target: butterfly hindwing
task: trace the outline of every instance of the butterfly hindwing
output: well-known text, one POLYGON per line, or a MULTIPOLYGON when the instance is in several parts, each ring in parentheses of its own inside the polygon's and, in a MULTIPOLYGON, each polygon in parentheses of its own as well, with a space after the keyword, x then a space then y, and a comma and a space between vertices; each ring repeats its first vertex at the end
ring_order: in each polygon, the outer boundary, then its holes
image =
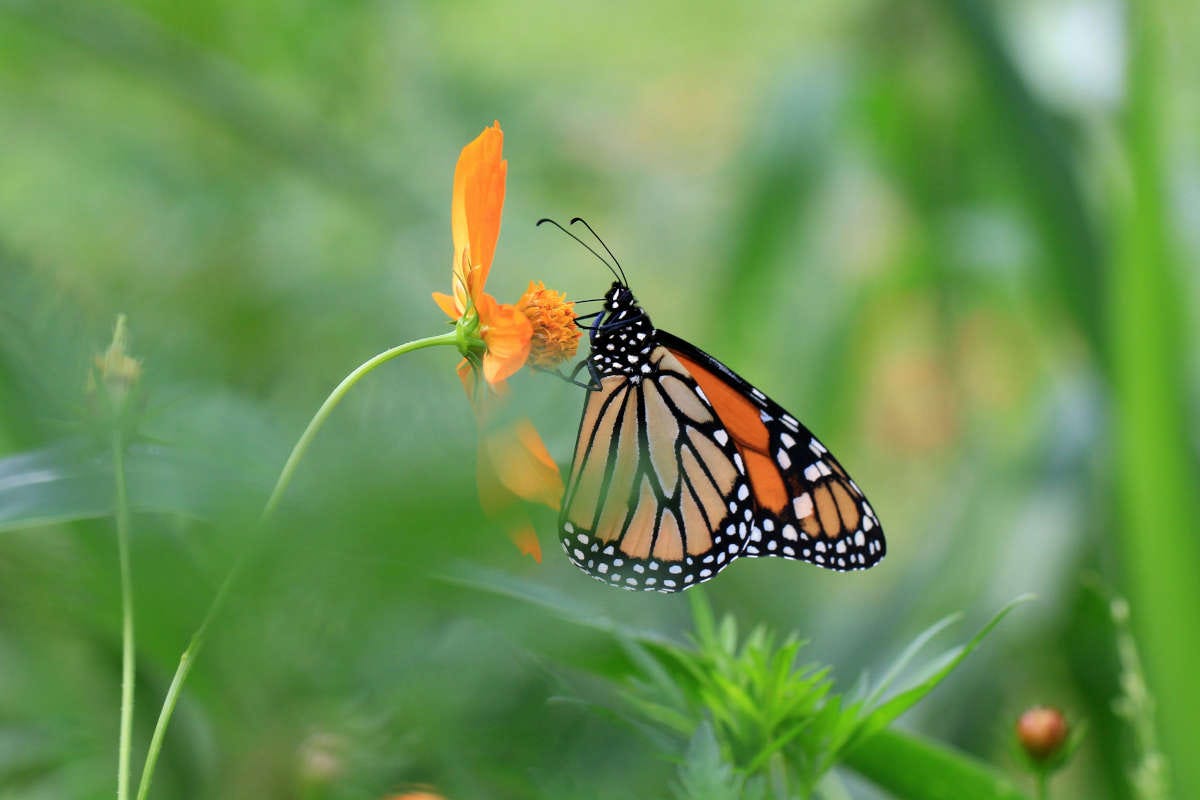
POLYGON ((665 348, 655 346, 646 356, 652 370, 633 379, 609 375, 588 396, 560 518, 563 547, 574 564, 598 579, 617 586, 675 592, 713 577, 744 549, 755 511, 741 454, 705 396, 681 362, 665 348))
POLYGON ((716 359, 686 341, 660 330, 656 339, 677 357, 708 397, 722 423, 728 428, 746 465, 757 512, 743 556, 778 556, 806 561, 833 570, 866 569, 884 558, 886 546, 879 520, 857 484, 812 432, 775 402, 716 359))

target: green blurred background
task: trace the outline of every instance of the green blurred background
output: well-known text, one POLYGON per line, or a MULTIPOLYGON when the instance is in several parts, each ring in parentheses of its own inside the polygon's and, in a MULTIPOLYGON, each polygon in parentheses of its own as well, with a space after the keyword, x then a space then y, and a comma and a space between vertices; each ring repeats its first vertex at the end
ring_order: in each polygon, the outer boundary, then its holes
MULTIPOLYGON (((1022 591, 1038 594, 902 724, 1011 771, 1011 724, 1026 705, 1051 702, 1090 726, 1082 751, 1056 786, 1062 797, 1136 798, 1129 775, 1146 751, 1114 709, 1122 675, 1107 593, 1128 596, 1177 798, 1199 797, 1200 599, 1195 409, 1200 236, 1200 13, 1190 0, 935 0, 727 3, 371 2, 339 0, 79 3, 0 1, 0 456, 75 442, 87 415, 84 380, 119 311, 127 314, 144 369, 146 446, 172 452, 178 471, 131 467, 134 502, 196 511, 137 515, 133 553, 139 633, 138 752, 142 750, 179 653, 248 532, 289 447, 330 388, 357 363, 390 345, 446 329, 428 293, 448 290, 450 181, 459 149, 495 118, 505 129, 509 195, 490 291, 511 303, 533 278, 582 299, 602 294, 610 276, 581 249, 534 220, 586 216, 614 248, 655 322, 721 357, 816 429, 867 491, 889 534, 889 558, 869 574, 838 575, 775 560, 741 562, 704 590, 718 610, 801 634, 843 685, 893 659, 918 630, 959 609, 974 626, 1022 591)), ((198 664, 167 740, 154 798, 377 798, 423 783, 452 798, 664 797, 675 768, 617 721, 574 701, 581 680, 620 655, 609 637, 452 577, 479 566, 568 594, 589 614, 678 637, 690 623, 686 598, 616 592, 575 571, 556 548, 552 513, 537 515, 545 563, 523 559, 478 508, 474 483, 475 427, 449 351, 429 350, 392 362, 354 391, 322 433, 198 664)), ((112 522, 12 526, 0 538, 0 798, 111 797, 119 696, 120 622, 112 522)), ((514 408, 535 418, 560 464, 569 458, 582 399, 579 389, 527 372, 515 381, 514 408)), ((853 798, 885 796, 847 776, 853 798)))

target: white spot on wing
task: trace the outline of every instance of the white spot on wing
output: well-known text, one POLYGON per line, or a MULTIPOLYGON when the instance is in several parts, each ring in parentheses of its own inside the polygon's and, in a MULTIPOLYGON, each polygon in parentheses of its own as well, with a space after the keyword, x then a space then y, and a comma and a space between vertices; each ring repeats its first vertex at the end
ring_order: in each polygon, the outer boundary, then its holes
POLYGON ((807 492, 794 498, 793 503, 793 508, 797 519, 802 520, 812 515, 813 511, 813 503, 811 495, 807 492))

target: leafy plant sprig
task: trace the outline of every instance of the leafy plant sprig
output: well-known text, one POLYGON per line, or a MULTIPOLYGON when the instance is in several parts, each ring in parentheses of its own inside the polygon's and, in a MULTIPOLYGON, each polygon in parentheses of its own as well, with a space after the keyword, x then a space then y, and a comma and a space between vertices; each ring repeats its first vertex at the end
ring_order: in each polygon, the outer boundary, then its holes
POLYGON ((531 602, 571 622, 607 633, 626 656, 625 665, 615 673, 586 666, 608 690, 597 699, 589 694, 586 702, 600 712, 613 715, 646 736, 666 757, 681 761, 677 795, 683 800, 725 796, 735 789, 755 797, 760 788, 775 800, 832 795, 830 777, 834 767, 847 767, 898 797, 913 800, 1028 800, 1005 774, 962 753, 890 728, 894 721, 928 695, 975 650, 1011 610, 1032 598, 1024 594, 1003 607, 971 638, 912 670, 916 657, 961 615, 947 616, 916 636, 875 684, 862 678, 854 691, 838 693, 829 667, 800 661, 805 642, 793 635, 781 638, 761 625, 743 636, 733 615, 716 618, 701 588, 689 591, 694 629, 684 643, 607 618, 552 589, 488 570, 464 569, 452 580, 482 590, 531 602), (900 677, 911 672, 916 676, 900 686, 900 677))

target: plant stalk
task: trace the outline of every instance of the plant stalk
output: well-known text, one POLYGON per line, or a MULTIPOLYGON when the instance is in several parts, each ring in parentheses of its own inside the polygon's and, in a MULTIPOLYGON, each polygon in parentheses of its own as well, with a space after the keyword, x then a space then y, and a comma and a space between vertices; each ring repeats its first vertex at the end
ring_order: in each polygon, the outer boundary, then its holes
POLYGON ((135 643, 133 597, 130 550, 130 530, 129 511, 124 462, 124 441, 119 429, 115 429, 112 434, 113 467, 114 471, 117 538, 119 555, 122 604, 122 676, 117 780, 117 800, 128 800, 129 794, 132 726, 135 682, 135 643))
MULTIPOLYGON (((448 333, 407 342, 379 353, 350 372, 332 391, 314 415, 294 446, 264 507, 259 523, 260 530, 270 518, 291 482, 297 468, 320 429, 347 393, 366 375, 383 364, 403 354, 433 346, 458 346, 460 333, 457 329, 448 333)), ((210 625, 222 610, 230 590, 243 570, 250 551, 244 550, 225 577, 213 598, 201 624, 196 630, 183 653, 166 695, 153 732, 139 784, 137 800, 146 800, 168 725, 176 707, 184 684, 197 656, 205 641, 210 625)))

